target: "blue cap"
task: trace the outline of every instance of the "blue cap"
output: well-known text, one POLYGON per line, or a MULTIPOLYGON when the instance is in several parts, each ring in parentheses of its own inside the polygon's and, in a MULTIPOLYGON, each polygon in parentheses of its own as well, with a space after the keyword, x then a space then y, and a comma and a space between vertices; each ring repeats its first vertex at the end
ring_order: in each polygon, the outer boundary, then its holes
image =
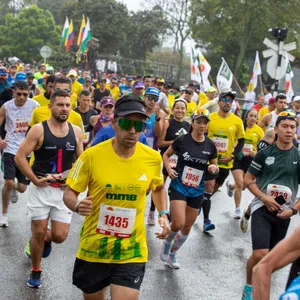
POLYGON ((4 67, 0 67, 0 74, 1 76, 5 76, 8 75, 8 72, 6 68, 4 67))
POLYGON ((153 95, 158 97, 160 94, 160 93, 159 89, 158 89, 154 87, 150 87, 146 89, 145 94, 146 96, 146 94, 153 95))
POLYGON ((22 72, 18 72, 20 73, 17 73, 15 78, 16 82, 22 81, 26 81, 27 77, 28 76, 24 73, 22 72))

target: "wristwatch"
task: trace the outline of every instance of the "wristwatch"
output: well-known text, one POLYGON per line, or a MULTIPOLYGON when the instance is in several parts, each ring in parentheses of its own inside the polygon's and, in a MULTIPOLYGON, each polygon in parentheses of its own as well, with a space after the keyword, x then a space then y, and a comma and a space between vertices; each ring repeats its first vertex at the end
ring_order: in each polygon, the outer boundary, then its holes
POLYGON ((162 210, 158 215, 158 217, 160 217, 165 214, 166 215, 169 217, 169 211, 167 210, 162 210))
POLYGON ((294 215, 298 214, 298 210, 297 210, 293 208, 291 208, 293 215, 294 215))
POLYGON ((161 117, 155 117, 155 121, 160 121, 161 119, 161 117))

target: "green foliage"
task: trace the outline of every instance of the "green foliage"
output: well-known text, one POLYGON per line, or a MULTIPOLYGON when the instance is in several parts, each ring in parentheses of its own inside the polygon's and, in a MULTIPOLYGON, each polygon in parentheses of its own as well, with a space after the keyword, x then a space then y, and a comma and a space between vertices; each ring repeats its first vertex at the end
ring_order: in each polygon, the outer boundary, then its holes
POLYGON ((220 65, 222 55, 225 59, 238 79, 240 77, 243 65, 247 62, 249 58, 254 58, 256 50, 261 51, 267 48, 262 43, 265 37, 273 38, 268 33, 268 29, 276 26, 289 28, 288 42, 298 37, 300 17, 298 13, 298 9, 299 1, 261 0, 243 0, 239 1, 233 0, 191 0, 193 9, 190 21, 190 25, 192 32, 192 37, 201 44, 205 44, 208 52, 207 58, 213 67, 213 72, 217 72, 220 65))
POLYGON ((61 30, 60 26, 55 25, 54 19, 52 15, 49 11, 41 9, 34 5, 27 8, 23 8, 20 13, 15 16, 7 13, 5 25, 0 26, 1 35, 0 36, 0 56, 16 56, 27 62, 31 62, 35 60, 40 60, 41 58, 39 51, 43 45, 47 45, 53 49, 57 48, 61 30))

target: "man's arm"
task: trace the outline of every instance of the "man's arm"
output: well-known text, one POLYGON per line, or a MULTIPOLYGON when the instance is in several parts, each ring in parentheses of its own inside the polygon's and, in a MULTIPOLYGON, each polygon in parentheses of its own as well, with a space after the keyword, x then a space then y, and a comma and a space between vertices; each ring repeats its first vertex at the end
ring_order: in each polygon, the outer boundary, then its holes
POLYGON ((81 127, 80 129, 78 126, 74 125, 72 125, 74 130, 76 141, 77 146, 76 147, 76 158, 78 158, 83 151, 83 140, 81 127))
POLYGON ((270 299, 270 284, 271 274, 275 271, 282 268, 291 263, 300 257, 300 227, 298 227, 290 236, 283 240, 279 243, 254 267, 252 278, 253 290, 253 299, 266 300, 270 299))
MULTIPOLYGON (((6 112, 5 105, 2 105, 0 109, 0 126, 2 125, 4 121, 6 116, 6 112)), ((0 136, 0 149, 3 149, 7 147, 7 141, 3 140, 2 139, 0 136)))
MULTIPOLYGON (((152 190, 152 198, 155 206, 159 213, 165 210, 167 211, 168 206, 167 203, 167 194, 163 184, 154 190, 152 190)), ((167 237, 170 230, 170 227, 168 219, 168 215, 164 214, 162 214, 158 220, 158 222, 162 228, 162 232, 160 233, 155 233, 157 237, 157 238, 164 239, 167 237)))
POLYGON ((165 119, 165 113, 161 110, 159 106, 157 106, 155 112, 154 110, 155 116, 154 131, 157 138, 159 138, 161 136, 163 129, 163 127, 165 119), (159 121, 156 121, 157 117, 159 121))
POLYGON ((271 115, 269 114, 266 115, 262 118, 258 124, 258 126, 260 126, 265 132, 267 125, 268 127, 268 123, 269 125, 271 115))
POLYGON ((22 173, 34 184, 41 187, 50 185, 48 181, 47 183, 48 178, 40 178, 36 177, 28 161, 27 162, 27 158, 32 152, 32 151, 38 147, 40 139, 41 139, 43 133, 43 129, 41 125, 34 125, 29 131, 26 137, 22 143, 21 144, 16 154, 14 159, 17 166, 22 173))

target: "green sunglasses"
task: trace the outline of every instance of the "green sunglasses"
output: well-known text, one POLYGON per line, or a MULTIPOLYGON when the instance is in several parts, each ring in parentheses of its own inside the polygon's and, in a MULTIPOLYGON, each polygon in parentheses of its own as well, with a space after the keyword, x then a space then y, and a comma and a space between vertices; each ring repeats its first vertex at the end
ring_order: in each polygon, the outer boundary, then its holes
POLYGON ((141 132, 145 130, 146 128, 146 123, 143 121, 137 121, 124 118, 125 119, 117 119, 117 122, 120 128, 126 131, 132 130, 133 126, 136 132, 141 132))

